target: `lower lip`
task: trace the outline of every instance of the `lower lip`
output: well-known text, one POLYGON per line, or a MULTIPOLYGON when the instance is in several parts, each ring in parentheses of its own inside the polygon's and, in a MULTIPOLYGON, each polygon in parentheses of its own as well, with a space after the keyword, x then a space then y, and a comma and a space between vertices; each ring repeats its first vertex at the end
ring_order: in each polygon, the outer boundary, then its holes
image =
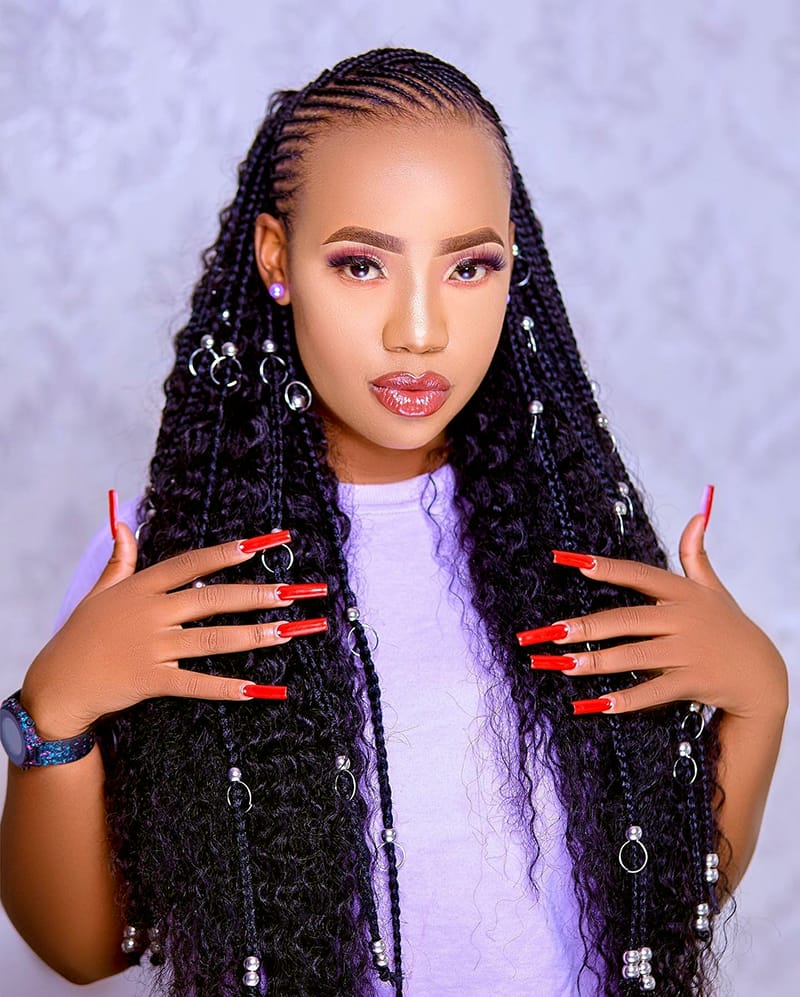
POLYGON ((430 389, 418 390, 401 389, 370 385, 372 391, 379 402, 389 411, 402 416, 414 418, 432 415, 442 407, 448 396, 449 390, 434 390, 430 389))

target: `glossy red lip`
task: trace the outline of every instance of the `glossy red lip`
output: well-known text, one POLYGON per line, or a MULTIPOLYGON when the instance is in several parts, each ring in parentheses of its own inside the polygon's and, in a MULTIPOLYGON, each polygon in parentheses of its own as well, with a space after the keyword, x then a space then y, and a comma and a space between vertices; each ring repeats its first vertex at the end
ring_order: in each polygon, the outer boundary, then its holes
POLYGON ((451 385, 447 378, 434 372, 425 372, 418 377, 408 372, 398 371, 386 374, 374 379, 371 384, 377 387, 397 389, 408 391, 446 391, 450 389, 451 385))

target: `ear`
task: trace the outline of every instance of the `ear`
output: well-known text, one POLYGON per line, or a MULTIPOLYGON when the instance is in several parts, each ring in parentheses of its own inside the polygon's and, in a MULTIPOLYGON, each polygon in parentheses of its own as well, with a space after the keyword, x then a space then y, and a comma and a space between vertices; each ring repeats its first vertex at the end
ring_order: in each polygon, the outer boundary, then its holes
POLYGON ((515 238, 515 224, 512 220, 509 223, 509 245, 513 245, 515 238))
POLYGON ((282 221, 267 213, 260 213, 255 221, 254 242, 255 258, 260 277, 267 288, 275 282, 280 282, 286 289, 285 293, 275 300, 284 305, 289 304, 291 299, 288 284, 287 254, 288 250, 288 238, 282 221))

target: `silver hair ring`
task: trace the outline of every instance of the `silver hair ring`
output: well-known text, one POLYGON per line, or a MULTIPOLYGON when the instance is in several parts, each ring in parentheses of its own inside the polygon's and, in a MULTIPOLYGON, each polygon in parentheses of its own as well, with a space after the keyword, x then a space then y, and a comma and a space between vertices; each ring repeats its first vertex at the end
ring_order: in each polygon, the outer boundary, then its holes
POLYGON ((198 372, 195 366, 195 358, 200 354, 207 352, 211 354, 215 359, 219 359, 219 356, 214 349, 214 340, 212 336, 206 334, 201 337, 201 343, 200 347, 194 350, 189 359, 188 364, 188 368, 192 376, 197 376, 198 372))
POLYGON ((228 771, 229 786, 226 794, 228 805, 233 807, 234 805, 231 799, 231 791, 235 785, 239 785, 246 790, 248 798, 248 804, 243 812, 246 813, 252 808, 252 794, 250 788, 241 778, 241 771, 237 766, 232 766, 228 771))
MULTIPOLYGON (((271 549, 276 551, 282 549, 286 551, 288 555, 288 561, 283 570, 288 572, 290 570, 294 563, 295 558, 292 549, 286 544, 282 544, 277 547, 271 549)), ((274 575, 275 574, 275 570, 267 564, 266 557, 267 552, 266 550, 261 553, 261 562, 266 571, 274 575)))
POLYGON ((703 733, 705 726, 705 717, 703 713, 702 704, 694 701, 690 703, 689 710, 682 720, 681 725, 681 729, 687 732, 693 740, 697 740, 703 733), (694 733, 687 731, 687 723, 692 717, 697 717, 698 721, 692 721, 698 724, 697 729, 694 733))
POLYGON ((343 776, 349 776, 352 785, 351 790, 346 798, 349 800, 353 800, 356 793, 356 781, 354 775, 350 769, 350 761, 348 757, 343 755, 336 756, 336 765, 337 771, 334 778, 334 788, 336 792, 342 795, 339 789, 339 779, 343 776))
MULTIPOLYGON (((368 634, 367 639, 370 653, 375 651, 379 643, 379 636, 373 627, 368 624, 361 623, 362 627, 368 634), (370 643, 369 633, 374 639, 374 643, 370 643)), ((360 658, 360 654, 357 649, 357 644, 353 639, 356 630, 356 626, 352 626, 348 633, 347 639, 350 650, 353 655, 360 658)))
POLYGON ((630 825, 626 831, 626 839, 619 849, 618 858, 620 864, 623 869, 630 874, 634 875, 639 873, 646 867, 649 857, 647 849, 641 839, 642 833, 642 828, 636 825, 630 825), (626 862, 624 852, 629 845, 633 847, 637 845, 641 848, 643 855, 643 860, 638 867, 629 866, 626 862))
MULTIPOLYGON (((401 868, 405 861, 405 853, 403 848, 396 840, 397 833, 395 828, 384 828, 381 833, 382 841, 376 846, 375 850, 376 860, 378 859, 381 849, 385 848, 389 843, 393 844, 395 851, 400 853, 399 861, 397 861, 397 869, 401 868)), ((385 871, 388 867, 388 861, 386 865, 381 868, 385 871)))
POLYGON ((259 368, 259 373, 262 380, 265 384, 270 384, 266 373, 266 368, 267 362, 271 359, 277 362, 283 369, 281 372, 281 377, 278 383, 279 388, 288 380, 288 373, 286 370, 286 364, 283 358, 274 353, 268 353, 261 361, 259 368))
POLYGON ((686 741, 680 743, 678 750, 679 754, 673 765, 673 776, 676 780, 679 779, 678 768, 681 762, 688 762, 691 773, 691 777, 687 779, 680 778, 686 785, 690 785, 694 783, 698 774, 698 767, 696 761, 692 756, 690 742, 686 741))
MULTIPOLYGON (((222 387, 222 383, 218 378, 216 372, 217 367, 224 361, 228 360, 236 366, 236 373, 234 377, 225 383, 225 387, 236 389, 239 385, 242 372, 242 367, 241 363, 233 353, 226 353, 218 357, 212 362, 209 373, 215 384, 222 387)), ((225 346, 231 346, 234 344, 225 344, 225 346)))
POLYGON ((287 405, 292 411, 305 411, 311 404, 313 396, 310 389, 304 382, 297 380, 293 380, 288 383, 284 390, 284 398, 287 405))
POLYGON ((524 278, 518 281, 512 281, 510 286, 517 287, 526 286, 529 282, 532 270, 530 263, 522 255, 521 257, 518 244, 514 243, 512 246, 512 255, 515 261, 519 261, 525 264, 526 268, 526 272, 524 278))

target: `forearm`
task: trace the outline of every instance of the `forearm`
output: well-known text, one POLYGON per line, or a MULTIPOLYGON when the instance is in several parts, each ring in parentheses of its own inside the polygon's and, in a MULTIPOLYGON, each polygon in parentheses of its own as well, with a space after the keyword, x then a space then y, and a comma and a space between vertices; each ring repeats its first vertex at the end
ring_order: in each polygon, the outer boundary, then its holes
POLYGON ((750 862, 756 846, 769 790, 777 760, 783 731, 787 703, 778 704, 758 718, 744 718, 725 713, 721 718, 719 731, 721 746, 718 779, 724 794, 719 813, 720 826, 731 847, 730 863, 726 868, 731 893, 738 886, 750 862))
POLYGON ((111 868, 103 792, 104 770, 98 745, 81 760, 63 765, 22 770, 9 763, 7 796, 0 829, 0 897, 12 923, 32 949, 53 969, 73 983, 87 983, 122 971, 128 964, 120 949, 123 921, 114 897, 116 883, 111 868))

